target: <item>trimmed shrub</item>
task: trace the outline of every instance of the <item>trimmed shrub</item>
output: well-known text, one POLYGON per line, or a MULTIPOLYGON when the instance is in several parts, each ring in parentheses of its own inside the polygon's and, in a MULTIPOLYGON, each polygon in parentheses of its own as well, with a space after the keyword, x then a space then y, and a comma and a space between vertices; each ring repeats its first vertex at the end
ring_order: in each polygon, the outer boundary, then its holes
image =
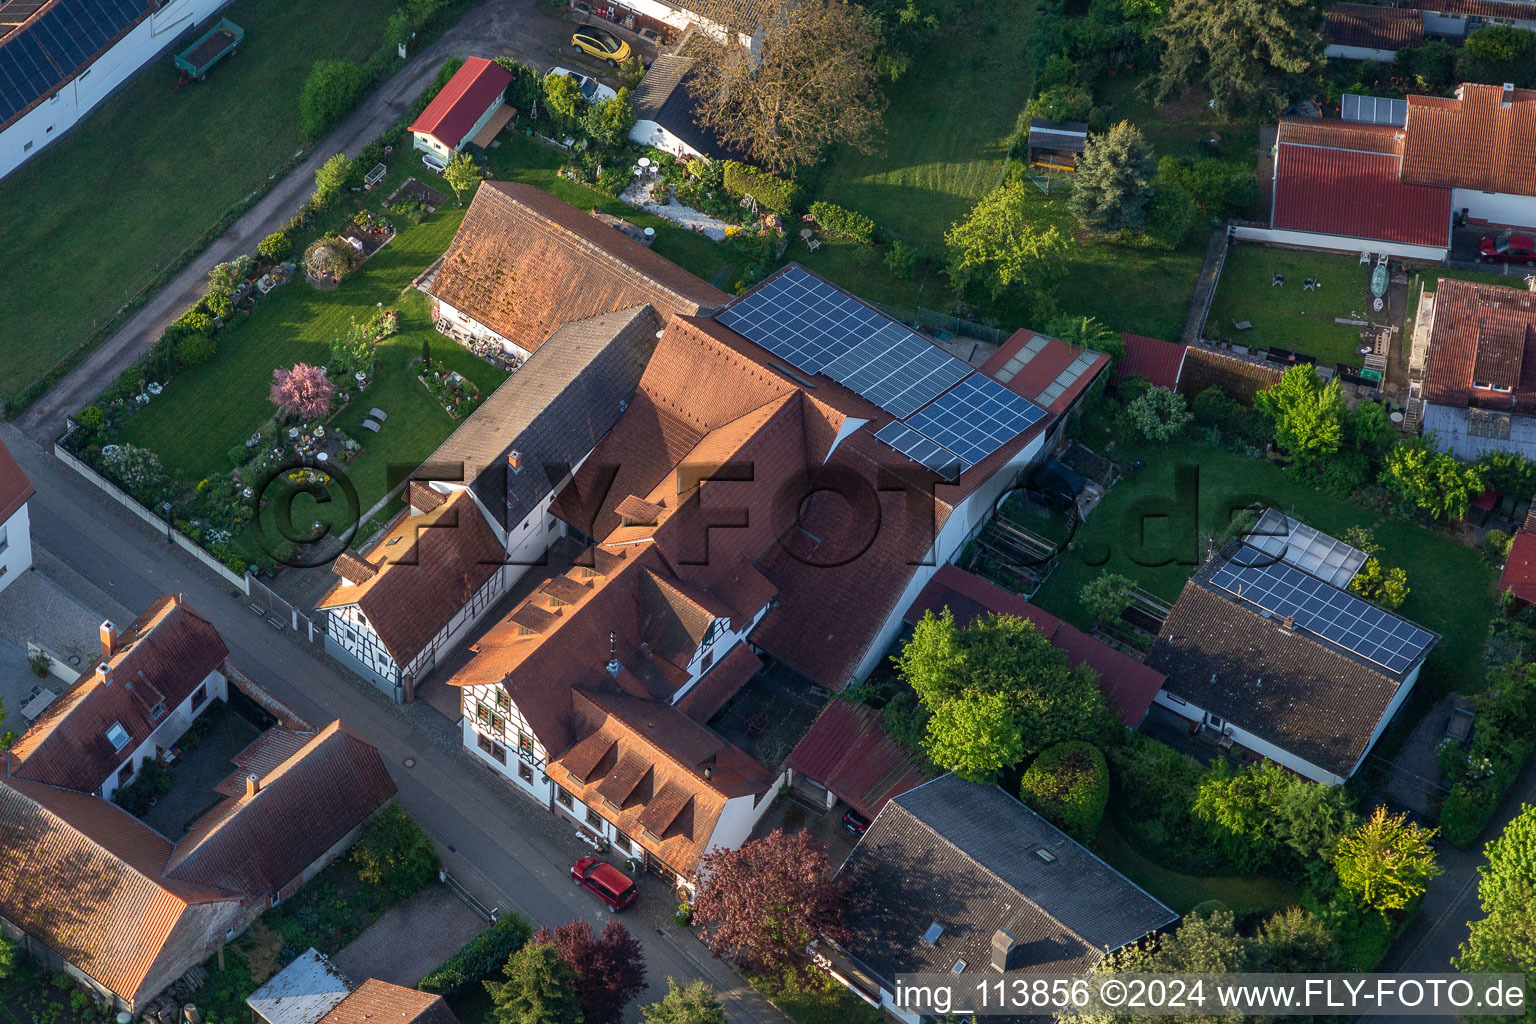
POLYGON ((268 235, 257 245, 256 250, 257 255, 265 259, 280 260, 289 254, 292 249, 292 244, 285 231, 277 231, 268 235))
POLYGON ((102 409, 96 405, 87 405, 77 412, 73 418, 76 424, 83 432, 93 435, 101 430, 105 424, 105 417, 102 409))
POLYGON ((299 106, 301 138, 307 143, 317 142, 337 123, 357 106, 367 82, 366 74, 363 68, 354 62, 343 60, 320 60, 315 63, 301 91, 299 106))
POLYGON ((193 334, 184 337, 177 343, 176 352, 178 360, 184 367, 189 368, 200 365, 213 357, 217 346, 212 338, 199 334, 193 334))
POLYGON ((871 244, 874 238, 875 224, 872 219, 862 214, 841 207, 831 203, 816 202, 811 204, 809 211, 817 223, 825 232, 833 237, 861 244, 871 244))
POLYGON ((726 161, 724 167, 724 189, 735 196, 751 195, 763 209, 788 217, 793 214, 799 200, 799 188, 792 182, 761 171, 749 165, 733 161, 726 161))
POLYGON ((1024 774, 1021 784, 1021 800, 1076 839, 1086 841, 1096 833, 1108 802, 1109 790, 1108 770, 1103 753, 1084 741, 1070 741, 1044 750, 1024 774))
POLYGON ((501 917, 490 927, 462 946, 440 966, 428 974, 417 986, 420 991, 448 996, 474 985, 500 971, 511 955, 527 943, 533 932, 527 918, 516 912, 510 912, 501 917))
POLYGON ((359 878, 364 884, 376 886, 393 899, 404 899, 434 880, 441 868, 440 860, 429 838, 397 802, 392 802, 375 817, 353 848, 351 855, 359 878))

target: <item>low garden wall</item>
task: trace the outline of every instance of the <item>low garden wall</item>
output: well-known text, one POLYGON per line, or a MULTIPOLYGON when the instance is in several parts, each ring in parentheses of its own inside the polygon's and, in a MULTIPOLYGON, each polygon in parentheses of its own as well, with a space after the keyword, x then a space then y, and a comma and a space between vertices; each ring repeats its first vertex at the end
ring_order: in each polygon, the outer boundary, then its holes
MULTIPOLYGON (((54 442, 54 456, 147 523, 158 529, 164 529, 166 525, 163 517, 152 512, 64 448, 61 442, 54 442)), ((218 560, 178 531, 171 530, 172 541, 235 586, 243 593, 247 592, 245 579, 233 573, 218 560)))

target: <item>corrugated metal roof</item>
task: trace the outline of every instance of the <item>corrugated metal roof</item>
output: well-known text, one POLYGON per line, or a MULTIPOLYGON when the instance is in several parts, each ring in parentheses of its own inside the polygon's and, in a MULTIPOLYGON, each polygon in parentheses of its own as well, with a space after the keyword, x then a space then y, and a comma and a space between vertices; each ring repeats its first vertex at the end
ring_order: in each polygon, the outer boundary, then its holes
POLYGON ((902 746, 883 732, 880 712, 870 706, 836 698, 821 713, 786 761, 786 765, 827 789, 866 817, 875 818, 890 798, 921 784, 930 776, 902 746))
POLYGON ((245 1003, 267 1024, 316 1024, 351 993, 351 983, 326 957, 311 947, 247 998, 245 1003))

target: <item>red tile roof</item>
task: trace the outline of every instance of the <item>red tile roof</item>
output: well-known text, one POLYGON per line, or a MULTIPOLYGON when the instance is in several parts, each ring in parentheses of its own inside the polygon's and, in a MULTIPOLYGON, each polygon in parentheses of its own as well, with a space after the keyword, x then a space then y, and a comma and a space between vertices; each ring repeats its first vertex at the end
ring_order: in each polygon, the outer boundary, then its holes
POLYGON ((889 799, 927 781, 930 777, 902 746, 882 732, 880 712, 867 705, 836 698, 821 713, 786 761, 784 765, 827 789, 866 817, 873 819, 889 799))
POLYGON ((762 661, 747 644, 736 644, 729 653, 710 669, 676 705, 679 710, 699 723, 706 723, 762 668, 762 661))
POLYGON ((1065 413, 1109 364, 1109 356, 1099 353, 1094 353, 1027 329, 1019 329, 1000 346, 981 367, 982 372, 998 380, 1015 393, 1058 414, 1065 413), (1084 352, 1096 358, 1054 399, 1048 400, 1042 395, 1084 352), (1037 338, 1045 344, 1031 355, 1024 352, 1025 347, 1037 338))
POLYGON ((1536 90, 1516 89, 1509 109, 1501 108, 1502 86, 1470 83, 1460 86, 1460 99, 1413 96, 1407 98, 1406 138, 1401 173, 1402 181, 1430 185, 1536 196, 1536 90))
POLYGON ((1503 0, 1409 0, 1408 6, 1418 10, 1447 14, 1458 14, 1486 18, 1508 19, 1514 21, 1536 21, 1536 12, 1530 4, 1503 0))
POLYGON ((124 759, 162 723, 229 654, 213 625, 175 595, 162 595, 148 610, 119 634, 117 652, 109 660, 111 683, 97 670, 83 676, 16 741, 10 752, 12 771, 17 777, 92 793, 116 771, 124 759), (130 737, 123 749, 116 749, 106 736, 113 723, 120 724, 130 737))
POLYGON ((9 519, 35 492, 19 465, 4 444, 0 442, 0 525, 9 519))
POLYGON ((1163 674, 1036 607, 1018 595, 953 565, 942 565, 904 615, 910 625, 920 620, 925 612, 949 608, 959 628, 964 628, 976 617, 987 612, 1012 615, 1030 621, 1056 647, 1064 651, 1071 666, 1087 663, 1099 675, 1099 685, 1109 703, 1119 711, 1123 722, 1130 728, 1138 727, 1165 679, 1163 674))
POLYGON ((371 978, 366 980, 315 1024, 460 1024, 442 996, 418 991, 371 978))
POLYGON ((1536 412, 1536 295, 1527 290, 1453 279, 1440 279, 1435 286, 1435 299, 1424 385, 1424 400, 1437 404, 1467 407, 1475 397, 1481 406, 1525 413, 1536 412), (1473 382, 1498 383, 1477 377, 1480 368, 1515 390, 1502 394, 1474 389, 1473 382))
POLYGON ((559 326, 638 306, 651 305, 663 319, 675 313, 691 314, 724 306, 730 297, 639 243, 539 189, 518 183, 485 182, 478 190, 431 285, 430 294, 527 351, 534 352, 559 326))
POLYGON ((406 667, 498 570, 505 558, 504 547, 467 488, 420 516, 406 513, 371 547, 363 564, 375 571, 367 576, 352 559, 338 559, 334 569, 343 577, 316 605, 321 608, 359 607, 397 664, 406 667))
POLYGON ((1499 590, 1509 592, 1524 602, 1536 604, 1536 535, 1522 530, 1516 534, 1499 581, 1499 590))
POLYGON ((498 102, 507 86, 512 82, 512 75, 491 61, 480 57, 469 57, 443 88, 409 127, 409 131, 430 135, 450 150, 456 150, 470 130, 494 103, 498 102))
POLYGON ((1393 50, 1420 42, 1424 36, 1423 14, 1416 11, 1353 3, 1337 3, 1325 10, 1324 38, 1327 43, 1353 47, 1393 50))
POLYGON ((1354 126, 1337 133, 1330 146, 1290 141, 1283 122, 1278 148, 1272 224, 1273 228, 1410 244, 1443 247, 1449 245, 1452 195, 1450 189, 1405 183, 1398 178, 1400 157, 1391 153, 1360 152, 1351 147, 1359 142, 1382 144, 1399 134, 1392 126, 1354 126))
POLYGON ((1187 350, 1186 346, 1136 334, 1122 333, 1125 350, 1125 355, 1115 369, 1115 383, 1132 374, 1140 376, 1154 385, 1172 390, 1176 389, 1187 350))

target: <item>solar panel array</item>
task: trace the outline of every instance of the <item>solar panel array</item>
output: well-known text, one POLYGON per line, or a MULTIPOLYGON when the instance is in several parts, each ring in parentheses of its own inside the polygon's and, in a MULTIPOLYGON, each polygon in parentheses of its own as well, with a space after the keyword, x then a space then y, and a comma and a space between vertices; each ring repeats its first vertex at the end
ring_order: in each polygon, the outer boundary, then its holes
POLYGON ((145 0, 61 0, 55 6, 11 35, 0 48, 0 124, 7 122, 91 59, 146 10, 145 0))
POLYGON ((1364 552, 1294 519, 1270 507, 1243 539, 1245 545, 1255 551, 1256 555, 1243 551, 1234 557, 1243 564, 1258 565, 1280 560, 1336 587, 1346 588, 1368 557, 1364 552))
POLYGON ((717 315, 718 322, 790 362, 794 367, 812 375, 822 373, 828 365, 848 353, 854 345, 893 321, 798 267, 791 269, 717 315))
POLYGON ((1046 416, 1045 412, 988 377, 974 373, 934 402, 907 419, 908 425, 957 455, 969 465, 974 465, 1046 416))
POLYGON ((906 417, 965 377, 972 370, 969 365, 946 353, 899 325, 892 323, 879 329, 867 339, 856 344, 844 355, 825 367, 826 374, 895 416, 906 417))
POLYGON ((900 421, 892 421, 875 433, 875 437, 895 450, 947 479, 954 480, 962 469, 961 459, 954 454, 900 421))
POLYGON ((1402 99, 1391 99, 1355 94, 1343 94, 1341 106, 1341 120, 1354 122, 1405 127, 1407 112, 1406 101, 1402 99))
POLYGON ((1249 566, 1227 561, 1211 575, 1212 584, 1279 617, 1292 617, 1296 625, 1384 668, 1395 675, 1404 672, 1435 643, 1436 635, 1365 601, 1282 562, 1259 566, 1249 566))
POLYGON ((1097 359, 1096 354, 1089 352, 1083 352, 1076 357, 1045 389, 1036 399, 1038 403, 1048 407, 1063 395, 1097 359))

